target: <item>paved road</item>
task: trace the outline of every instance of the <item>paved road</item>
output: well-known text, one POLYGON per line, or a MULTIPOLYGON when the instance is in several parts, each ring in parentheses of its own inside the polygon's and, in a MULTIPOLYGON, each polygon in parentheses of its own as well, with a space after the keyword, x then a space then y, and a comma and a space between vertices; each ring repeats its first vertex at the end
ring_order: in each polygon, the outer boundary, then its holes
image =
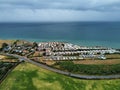
POLYGON ((65 75, 76 78, 83 79, 120 79, 120 75, 110 75, 102 76, 88 75, 72 74, 74 73, 72 73, 63 71, 53 68, 50 67, 42 64, 40 63, 38 63, 29 59, 28 58, 17 55, 11 54, 7 54, 5 55, 13 56, 17 58, 19 58, 19 60, 23 60, 29 62, 38 66, 49 70, 57 73, 65 75))

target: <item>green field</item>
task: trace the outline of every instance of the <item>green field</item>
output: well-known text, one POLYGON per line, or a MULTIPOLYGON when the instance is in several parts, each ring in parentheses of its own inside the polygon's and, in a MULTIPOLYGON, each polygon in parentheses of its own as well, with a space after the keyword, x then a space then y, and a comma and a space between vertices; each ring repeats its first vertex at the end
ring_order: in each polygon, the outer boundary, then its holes
POLYGON ((0 90, 120 90, 120 79, 112 80, 86 80, 76 79, 62 75, 49 71, 45 69, 43 69, 37 66, 33 65, 29 63, 22 63, 14 69, 2 83, 0 86, 0 90))

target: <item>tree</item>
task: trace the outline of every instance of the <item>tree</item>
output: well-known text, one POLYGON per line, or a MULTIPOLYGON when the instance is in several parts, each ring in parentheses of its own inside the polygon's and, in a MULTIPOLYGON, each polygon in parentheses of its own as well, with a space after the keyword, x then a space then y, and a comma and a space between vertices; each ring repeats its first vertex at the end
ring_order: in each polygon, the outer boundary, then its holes
POLYGON ((2 50, 8 46, 8 44, 7 43, 3 43, 1 49, 2 50))
POLYGON ((38 45, 35 41, 33 44, 33 48, 38 47, 38 45))
POLYGON ((13 42, 13 46, 16 46, 18 44, 16 43, 20 41, 19 40, 15 40, 17 41, 13 42))

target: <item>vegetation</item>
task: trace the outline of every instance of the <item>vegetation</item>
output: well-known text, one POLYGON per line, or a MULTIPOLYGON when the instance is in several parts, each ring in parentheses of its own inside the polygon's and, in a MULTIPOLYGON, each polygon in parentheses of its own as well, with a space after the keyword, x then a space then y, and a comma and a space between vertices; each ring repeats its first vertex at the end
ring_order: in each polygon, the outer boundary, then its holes
POLYGON ((19 42, 19 40, 16 40, 12 43, 12 47, 16 47, 18 42, 19 42))
POLYGON ((8 44, 6 43, 2 43, 2 45, 1 50, 2 50, 8 46, 8 44))
POLYGON ((19 59, 13 56, 5 56, 5 59, 19 59))
POLYGON ((92 65, 78 64, 74 64, 73 62, 69 61, 66 61, 62 62, 58 62, 54 65, 56 66, 59 65, 60 69, 69 71, 70 72, 82 74, 97 75, 107 75, 116 74, 120 74, 120 64, 106 65, 92 65))
POLYGON ((108 57, 106 58, 109 59, 119 59, 120 61, 120 54, 109 54, 104 56, 108 57))
POLYGON ((107 65, 120 64, 120 60, 116 59, 112 60, 98 60, 94 59, 96 60, 82 60, 76 61, 78 60, 72 61, 76 64, 90 64, 88 65, 92 64, 93 65, 94 64, 98 65, 102 64, 103 65, 107 65))
POLYGON ((119 90, 120 86, 120 79, 112 80, 84 80, 76 79, 62 75, 49 71, 45 69, 43 69, 37 66, 27 63, 23 63, 21 64, 13 70, 3 82, 0 86, 0 90, 119 90))
POLYGON ((38 47, 38 45, 35 41, 33 44, 33 48, 38 47))
POLYGON ((17 64, 18 63, 12 63, 4 62, 0 62, 0 82, 2 80, 5 74, 17 64))

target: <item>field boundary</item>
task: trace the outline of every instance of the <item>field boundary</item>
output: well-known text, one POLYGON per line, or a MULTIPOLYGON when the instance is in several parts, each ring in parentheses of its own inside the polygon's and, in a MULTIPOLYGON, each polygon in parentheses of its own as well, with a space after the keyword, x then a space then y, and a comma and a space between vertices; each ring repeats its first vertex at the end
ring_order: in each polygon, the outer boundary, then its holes
POLYGON ((7 71, 5 75, 4 75, 0 81, 0 85, 8 75, 14 68, 20 64, 21 63, 17 63, 17 64, 7 71))
POLYGON ((12 56, 16 57, 25 61, 33 64, 48 70, 61 74, 71 77, 82 79, 86 79, 95 80, 108 79, 120 79, 120 75, 119 74, 117 75, 106 75, 102 76, 101 74, 101 76, 91 75, 84 75, 76 74, 69 72, 59 70, 46 65, 41 63, 39 63, 29 59, 30 58, 19 56, 20 55, 11 54, 7 54, 5 55, 12 56))
POLYGON ((106 75, 102 76, 104 75, 99 76, 95 75, 84 75, 76 74, 69 72, 64 71, 54 68, 51 67, 43 64, 41 63, 36 62, 29 59, 27 59, 25 60, 33 64, 48 70, 61 74, 71 77, 81 79, 86 79, 95 80, 108 79, 120 79, 120 75, 106 75))

